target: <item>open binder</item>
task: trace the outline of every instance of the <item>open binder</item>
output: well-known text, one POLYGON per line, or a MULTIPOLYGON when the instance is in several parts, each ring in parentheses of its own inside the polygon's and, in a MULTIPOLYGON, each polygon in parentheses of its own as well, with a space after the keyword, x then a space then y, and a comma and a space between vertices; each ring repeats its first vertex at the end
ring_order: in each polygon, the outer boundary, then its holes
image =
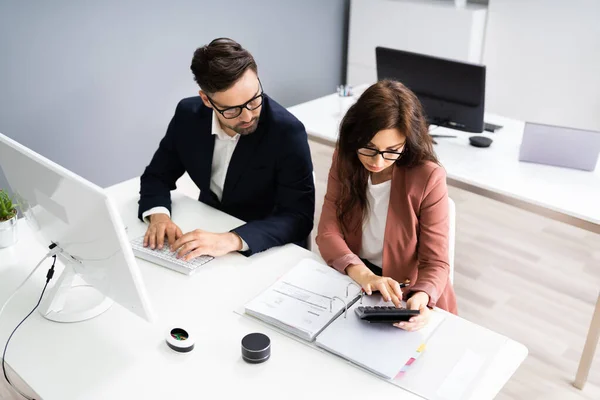
POLYGON ((245 305, 245 313, 277 327, 285 331, 339 356, 388 380, 401 376, 406 367, 422 352, 424 344, 446 316, 434 311, 427 327, 415 332, 408 332, 395 327, 390 324, 371 324, 358 318, 354 310, 360 305, 379 305, 385 303, 379 295, 363 296, 360 287, 349 277, 340 273, 334 269, 312 260, 303 260, 266 290, 245 305))

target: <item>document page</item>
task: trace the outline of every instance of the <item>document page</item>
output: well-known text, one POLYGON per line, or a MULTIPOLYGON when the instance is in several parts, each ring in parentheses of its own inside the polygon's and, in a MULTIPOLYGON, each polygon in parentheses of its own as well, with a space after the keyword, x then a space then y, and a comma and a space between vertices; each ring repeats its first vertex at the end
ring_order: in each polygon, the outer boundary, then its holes
POLYGON ((303 260, 285 275, 245 306, 245 311, 249 314, 311 341, 321 331, 334 319, 345 310, 346 305, 356 299, 360 293, 360 289, 351 278, 330 267, 312 260, 303 260))

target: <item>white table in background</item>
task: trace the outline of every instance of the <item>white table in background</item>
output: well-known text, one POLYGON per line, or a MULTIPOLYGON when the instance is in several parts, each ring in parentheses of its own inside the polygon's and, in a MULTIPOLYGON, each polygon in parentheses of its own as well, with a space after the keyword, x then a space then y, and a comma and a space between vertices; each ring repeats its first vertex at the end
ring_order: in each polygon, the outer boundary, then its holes
MULTIPOLYGON (((431 134, 454 135, 458 138, 435 138, 438 144, 434 146, 437 155, 447 172, 448 184, 537 214, 600 234, 600 166, 591 172, 520 162, 518 156, 525 122, 485 113, 485 121, 504 127, 495 133, 483 133, 494 141, 489 148, 477 148, 470 145, 468 138, 474 134, 441 127, 433 128, 431 134)), ((288 108, 304 125, 310 138, 323 143, 334 145, 337 141, 339 124, 343 115, 352 102, 342 99, 335 93, 288 108)), ((600 292, 598 298, 574 385, 581 389, 586 382, 596 346, 600 337, 600 292)), ((356 88, 357 95, 365 90, 368 85, 363 85, 356 88)))
MULTIPOLYGON (((184 398, 245 399, 311 399, 322 398, 361 399, 377 396, 412 400, 420 397, 391 385, 329 353, 315 350, 257 321, 233 312, 263 290, 302 259, 318 256, 292 244, 247 258, 233 253, 208 263, 195 276, 189 277, 138 259, 144 281, 158 318, 155 323, 148 323, 116 305, 103 314, 91 320, 74 324, 51 323, 35 312, 13 338, 7 354, 7 363, 45 400, 165 399, 184 398), (258 365, 249 365, 241 360, 240 342, 243 336, 255 330, 268 334, 272 341, 272 356, 268 362, 258 365), (164 342, 166 330, 176 325, 188 329, 197 339, 195 350, 188 354, 174 353, 164 342)), ((0 303, 2 303, 45 253, 44 247, 35 241, 24 220, 19 222, 20 240, 15 246, 0 251, 0 303)), ((486 372, 475 384, 474 400, 494 397, 525 358, 528 350, 508 337, 486 372)), ((240 224, 239 220, 175 192, 173 198, 173 218, 184 231, 199 228, 215 231, 226 231, 240 224)), ((12 329, 38 300, 45 274, 40 270, 8 307, 0 322, 0 343, 4 343, 12 329)), ((107 189, 120 208, 131 239, 143 233, 146 226, 136 219, 138 178, 107 189)))

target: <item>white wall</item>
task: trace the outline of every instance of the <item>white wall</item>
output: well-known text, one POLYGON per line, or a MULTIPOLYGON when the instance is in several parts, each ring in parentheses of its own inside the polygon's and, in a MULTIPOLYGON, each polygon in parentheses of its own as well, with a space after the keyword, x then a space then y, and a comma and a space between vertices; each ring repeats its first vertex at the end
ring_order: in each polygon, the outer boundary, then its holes
POLYGON ((481 5, 472 5, 462 8, 455 8, 453 1, 425 0, 352 0, 350 10, 347 75, 347 83, 352 86, 377 81, 375 47, 380 46, 425 54, 440 57, 476 63, 481 63, 486 20, 486 7, 481 5), (425 20, 428 28, 423 29, 425 20))
POLYGON ((530 121, 600 130, 600 0, 490 0, 489 5, 484 60, 487 67, 486 110, 496 113, 530 121))

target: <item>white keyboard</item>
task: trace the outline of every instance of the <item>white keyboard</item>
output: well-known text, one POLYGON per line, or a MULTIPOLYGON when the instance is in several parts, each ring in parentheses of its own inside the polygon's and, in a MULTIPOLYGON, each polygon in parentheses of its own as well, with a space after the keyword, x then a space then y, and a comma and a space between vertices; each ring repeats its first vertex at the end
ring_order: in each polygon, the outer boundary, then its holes
POLYGON ((214 257, 204 255, 188 261, 186 261, 176 258, 176 253, 170 251, 168 243, 165 243, 162 250, 157 248, 153 250, 149 247, 144 247, 143 245, 144 235, 131 241, 132 250, 135 256, 142 259, 176 271, 187 275, 191 275, 201 266, 212 260, 214 257))

